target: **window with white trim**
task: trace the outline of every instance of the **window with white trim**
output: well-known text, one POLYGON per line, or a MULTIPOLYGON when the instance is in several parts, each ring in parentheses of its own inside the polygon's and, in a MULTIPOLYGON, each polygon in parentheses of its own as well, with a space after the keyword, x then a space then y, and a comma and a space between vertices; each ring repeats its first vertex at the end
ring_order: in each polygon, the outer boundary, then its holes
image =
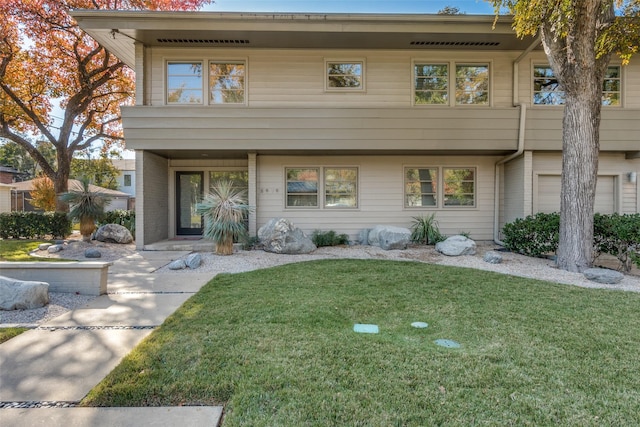
POLYGON ((404 168, 404 208, 433 208, 474 207, 476 194, 476 169, 471 167, 439 167, 418 166, 404 168))
MULTIPOLYGON (((549 65, 534 65, 533 70, 533 105, 549 105, 556 106, 565 104, 565 93, 558 81, 552 69, 549 65)), ((603 106, 621 106, 621 70, 620 66, 609 66, 606 71, 603 83, 602 102, 603 106)))
POLYGON ((335 61, 327 60, 325 63, 325 70, 326 74, 325 83, 325 89, 329 91, 341 91, 345 90, 349 91, 353 90, 357 91, 364 90, 364 61, 335 61))
POLYGON ((201 61, 169 61, 167 64, 167 104, 186 104, 190 105, 203 103, 203 84, 202 69, 203 65, 201 61))
POLYGON ((490 74, 489 64, 485 63, 477 64, 435 63, 415 61, 413 65, 413 89, 414 105, 472 105, 489 105, 490 101, 489 95, 490 91, 490 74), (453 77, 450 70, 454 70, 453 77))

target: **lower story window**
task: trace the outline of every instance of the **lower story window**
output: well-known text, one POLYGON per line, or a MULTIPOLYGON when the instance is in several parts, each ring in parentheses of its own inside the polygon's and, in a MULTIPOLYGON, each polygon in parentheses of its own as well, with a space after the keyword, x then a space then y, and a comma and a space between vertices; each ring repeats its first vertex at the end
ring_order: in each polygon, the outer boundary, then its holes
POLYGON ((337 208, 357 208, 358 169, 354 167, 309 167, 305 168, 286 168, 286 208, 317 208, 322 207, 330 209, 337 208), (320 191, 324 192, 320 201, 320 191))
POLYGON ((404 167, 404 208, 411 208, 466 207, 475 207, 475 182, 476 172, 474 168, 428 167, 404 167))
POLYGON ((475 168, 443 168, 444 200, 444 207, 464 206, 466 207, 475 206, 475 168))
POLYGON ((324 168, 325 204, 323 205, 327 208, 357 208, 357 168, 324 168))

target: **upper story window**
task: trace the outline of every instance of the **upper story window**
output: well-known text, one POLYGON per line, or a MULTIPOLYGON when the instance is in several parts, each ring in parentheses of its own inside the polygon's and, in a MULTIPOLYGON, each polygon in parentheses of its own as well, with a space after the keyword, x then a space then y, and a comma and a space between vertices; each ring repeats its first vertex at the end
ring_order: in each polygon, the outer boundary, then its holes
POLYGON ((246 61, 209 61, 208 66, 208 81, 206 77, 206 70, 203 71, 204 61, 167 61, 167 104, 194 105, 208 103, 208 105, 235 104, 244 104, 246 97, 246 61), (204 93, 209 92, 208 98, 204 93))
POLYGON ((203 100, 203 91, 202 62, 195 61, 183 62, 171 61, 167 63, 167 104, 202 104, 203 100))
POLYGON ((455 97, 456 101, 456 105, 489 105, 489 67, 487 63, 480 65, 456 65, 456 92, 455 97))
POLYGON ((123 186, 127 187, 131 187, 132 185, 132 178, 131 174, 124 174, 123 178, 123 186))
POLYGON ((415 62, 413 67, 414 75, 414 105, 451 105, 452 101, 457 105, 489 105, 489 64, 459 64, 415 62), (455 75, 451 76, 450 70, 455 70, 455 75))
POLYGON ((245 74, 246 68, 244 62, 209 62, 209 104, 245 104, 245 74))
POLYGON ((364 61, 325 61, 326 77, 325 84, 327 90, 364 90, 364 61))
MULTIPOLYGON (((565 105, 565 94, 561 87, 550 66, 534 66, 533 81, 533 105, 565 105)), ((621 105, 621 71, 620 66, 609 66, 606 71, 603 84, 602 105, 607 106, 617 106, 621 105)))

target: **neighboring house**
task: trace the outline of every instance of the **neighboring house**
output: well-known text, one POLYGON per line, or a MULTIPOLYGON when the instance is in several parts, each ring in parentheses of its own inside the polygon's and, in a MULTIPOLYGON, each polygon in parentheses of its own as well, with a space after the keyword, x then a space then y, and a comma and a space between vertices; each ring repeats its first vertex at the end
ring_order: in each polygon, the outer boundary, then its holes
POLYGON ((2 183, 0 183, 0 213, 11 212, 11 192, 13 185, 2 183))
POLYGON ((7 166, 0 166, 0 183, 6 184, 10 184, 18 180, 19 177, 23 174, 14 168, 7 166))
MULTIPOLYGON (((33 188, 33 180, 29 180, 12 184, 12 210, 17 211, 38 211, 39 209, 31 205, 30 200, 31 199, 30 192, 33 188)), ((111 200, 104 210, 111 211, 121 209, 126 210, 128 205, 128 200, 130 196, 126 193, 119 191, 101 187, 90 184, 89 189, 93 192, 101 192, 111 197, 111 200)), ((68 190, 79 190, 83 187, 80 181, 73 179, 68 180, 68 190)))
MULTIPOLYGON (((201 221, 193 207, 218 178, 231 177, 248 190, 248 202, 257 208, 248 220, 251 235, 272 217, 287 217, 306 232, 318 229, 348 233, 353 239, 362 228, 385 224, 409 227, 413 217, 435 213, 442 232, 449 235, 465 231, 478 240, 500 239, 502 225, 529 214, 559 210, 563 94, 554 77, 538 39, 515 37, 509 18, 503 16, 492 30, 494 16, 464 15, 275 14, 257 13, 74 11, 78 24, 136 72, 136 105, 121 108, 127 147, 136 150, 137 217, 136 240, 139 247, 165 239, 201 233, 201 221)), ((639 213, 640 191, 635 175, 640 169, 640 63, 635 59, 625 68, 616 59, 610 64, 603 89, 601 144, 596 210, 602 212, 639 213)))
POLYGON ((128 209, 133 210, 135 205, 135 193, 136 189, 135 170, 135 159, 111 159, 112 163, 120 172, 116 179, 119 190, 130 195, 128 209))

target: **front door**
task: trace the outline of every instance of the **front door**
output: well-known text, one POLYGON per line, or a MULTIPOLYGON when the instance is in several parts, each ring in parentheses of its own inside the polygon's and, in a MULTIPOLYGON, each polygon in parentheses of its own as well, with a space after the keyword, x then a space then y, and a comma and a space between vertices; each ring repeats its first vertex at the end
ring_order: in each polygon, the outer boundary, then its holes
POLYGON ((177 235, 202 235, 203 223, 201 215, 196 213, 196 204, 202 200, 203 194, 203 172, 176 172, 176 221, 177 219, 176 232, 177 235))

